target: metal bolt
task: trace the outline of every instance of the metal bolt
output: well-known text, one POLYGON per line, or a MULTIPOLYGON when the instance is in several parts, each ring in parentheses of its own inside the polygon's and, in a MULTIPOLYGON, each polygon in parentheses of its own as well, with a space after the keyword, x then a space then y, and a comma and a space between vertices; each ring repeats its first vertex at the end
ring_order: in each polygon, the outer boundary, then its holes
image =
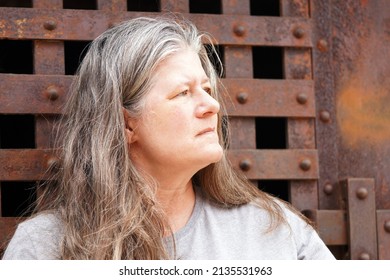
POLYGON ((236 97, 237 101, 241 104, 245 104, 248 100, 248 94, 245 92, 241 92, 239 93, 238 93, 236 97))
POLYGON ((296 97, 296 99, 298 103, 303 105, 307 103, 308 98, 306 94, 302 93, 299 93, 296 97))
POLYGON ((246 32, 246 28, 242 25, 238 24, 239 25, 235 25, 233 29, 233 31, 236 35, 240 37, 244 36, 246 32))
POLYGON ((324 39, 320 39, 317 44, 317 48, 322 52, 326 52, 328 49, 328 44, 326 40, 324 39))
POLYGON ((365 253, 361 253, 359 257, 359 260, 370 260, 370 255, 369 254, 364 252, 365 253))
POLYGON ((325 184, 325 185, 323 190, 325 194, 330 195, 333 193, 333 186, 329 183, 325 184))
POLYGON ((367 188, 361 187, 357 189, 356 194, 358 198, 362 200, 366 198, 367 198, 368 194, 368 190, 366 189, 367 188))
POLYGON ((56 101, 54 100, 58 99, 59 95, 59 91, 57 87, 55 86, 49 86, 46 90, 46 94, 48 99, 52 101, 56 101))
POLYGON ((311 163, 310 159, 305 159, 301 161, 299 165, 302 170, 304 171, 308 171, 311 167, 311 163))
POLYGON ((384 224, 384 228, 386 232, 390 233, 390 220, 387 220, 384 224))
POLYGON ((49 20, 45 22, 43 26, 44 26, 44 28, 50 31, 54 30, 55 28, 56 30, 57 24, 54 20, 49 20))
POLYGON ((243 159, 245 160, 241 160, 239 164, 240 169, 243 171, 247 171, 251 168, 251 164, 252 165, 250 160, 248 159, 243 159))
POLYGON ((330 120, 330 114, 329 112, 324 110, 325 111, 321 111, 320 113, 320 117, 321 121, 325 122, 329 122, 330 120))
POLYGON ((301 27, 296 27, 293 31, 293 35, 298 39, 300 39, 304 37, 305 36, 305 32, 303 28, 301 27))

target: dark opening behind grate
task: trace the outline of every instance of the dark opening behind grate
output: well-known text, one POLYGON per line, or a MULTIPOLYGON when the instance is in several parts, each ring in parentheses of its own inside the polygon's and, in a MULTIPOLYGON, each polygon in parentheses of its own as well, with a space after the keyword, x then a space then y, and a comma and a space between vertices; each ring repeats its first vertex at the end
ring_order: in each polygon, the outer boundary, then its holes
POLYGON ((95 0, 82 0, 84 1, 76 0, 63 0, 63 8, 66 9, 79 9, 92 10, 96 10, 97 8, 97 1, 95 0))
POLYGON ((159 12, 160 10, 160 1, 158 0, 128 0, 127 3, 127 10, 130 11, 134 11, 153 12, 159 12))
POLYGON ((221 0, 191 0, 189 1, 190 5, 190 13, 194 13, 213 14, 221 14, 222 10, 221 5, 221 0))
POLYGON ((265 0, 267 1, 261 0, 251 0, 250 3, 250 7, 251 15, 262 16, 280 16, 280 5, 279 0, 265 0))
POLYGON ((28 40, 0 40, 0 73, 28 74, 33 74, 33 46, 32 41, 28 40))
POLYGON ((3 217, 12 217, 29 216, 31 213, 35 204, 37 198, 36 191, 36 182, 1 182, 1 211, 3 217))

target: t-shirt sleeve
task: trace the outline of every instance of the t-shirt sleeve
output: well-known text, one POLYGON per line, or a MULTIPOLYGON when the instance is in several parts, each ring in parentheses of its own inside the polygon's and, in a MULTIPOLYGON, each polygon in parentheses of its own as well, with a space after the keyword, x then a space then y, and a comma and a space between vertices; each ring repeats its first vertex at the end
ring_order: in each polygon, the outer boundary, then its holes
POLYGON ((315 229, 300 217, 295 214, 290 212, 287 217, 290 223, 296 244, 297 248, 297 259, 302 260, 335 260, 335 258, 323 241, 321 239, 315 229))
POLYGON ((55 218, 51 215, 44 215, 46 216, 37 217, 22 223, 18 225, 16 232, 9 243, 3 256, 3 260, 32 260, 45 259, 47 260, 59 258, 59 242, 61 233, 55 218))
POLYGON ((6 250, 3 256, 3 260, 33 260, 37 259, 37 255, 31 239, 29 235, 23 227, 19 225, 6 250))

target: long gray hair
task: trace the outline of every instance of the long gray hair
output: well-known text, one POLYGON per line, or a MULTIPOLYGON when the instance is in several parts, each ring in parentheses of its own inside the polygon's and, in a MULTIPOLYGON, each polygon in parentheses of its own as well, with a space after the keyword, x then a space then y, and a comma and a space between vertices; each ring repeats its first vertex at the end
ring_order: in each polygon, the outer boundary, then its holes
MULTIPOLYGON (((61 247, 61 259, 165 259, 175 257, 164 247, 164 233, 167 226, 164 214, 156 202, 155 191, 158 183, 140 174, 135 168, 129 156, 130 151, 126 140, 123 107, 131 117, 141 117, 145 98, 151 86, 151 80, 157 66, 166 58, 184 48, 190 48, 198 54, 205 72, 210 79, 212 96, 222 104, 218 76, 208 56, 208 51, 215 51, 213 47, 206 49, 204 44, 213 45, 208 36, 199 32, 194 25, 187 21, 164 18, 138 18, 125 22, 106 31, 92 42, 71 87, 57 144, 61 154, 61 164, 56 176, 55 184, 45 196, 51 200, 51 205, 45 209, 55 209, 64 224, 64 237, 61 247)), ((278 221, 283 219, 279 206, 267 195, 256 188, 245 178, 233 170, 224 154, 221 160, 202 169, 193 178, 194 182, 201 187, 206 196, 223 207, 232 207, 254 201, 269 212, 271 217, 278 221)), ((227 148, 227 126, 222 117, 225 111, 221 110, 219 114, 219 124, 218 131, 222 147, 227 148)))

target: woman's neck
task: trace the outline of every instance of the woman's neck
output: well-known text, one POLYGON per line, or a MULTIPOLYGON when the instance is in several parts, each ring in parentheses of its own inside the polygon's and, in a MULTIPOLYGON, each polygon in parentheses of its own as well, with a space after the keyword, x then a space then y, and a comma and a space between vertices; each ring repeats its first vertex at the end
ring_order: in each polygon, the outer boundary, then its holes
POLYGON ((190 218, 195 204, 195 193, 191 179, 187 183, 173 186, 173 185, 168 186, 166 185, 159 185, 157 192, 157 198, 167 217, 170 228, 173 232, 176 232, 185 226, 190 218))

